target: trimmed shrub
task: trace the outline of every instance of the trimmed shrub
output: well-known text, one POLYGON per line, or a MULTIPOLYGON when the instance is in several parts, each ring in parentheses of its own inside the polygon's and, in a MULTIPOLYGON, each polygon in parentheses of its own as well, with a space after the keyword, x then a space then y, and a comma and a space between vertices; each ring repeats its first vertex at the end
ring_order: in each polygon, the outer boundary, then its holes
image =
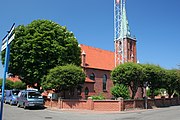
POLYGON ((116 84, 115 86, 111 88, 111 92, 112 94, 115 98, 116 99, 120 97, 124 98, 125 99, 129 99, 130 98, 130 94, 128 89, 125 85, 121 84, 116 84))

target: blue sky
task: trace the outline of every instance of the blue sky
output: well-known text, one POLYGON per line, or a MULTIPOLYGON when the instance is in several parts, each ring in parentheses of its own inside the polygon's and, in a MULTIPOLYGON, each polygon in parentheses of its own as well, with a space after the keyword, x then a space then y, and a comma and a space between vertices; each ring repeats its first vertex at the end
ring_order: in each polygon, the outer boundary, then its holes
MULTIPOLYGON (((6 31, 10 29, 11 25, 15 22, 16 26, 21 25, 26 25, 30 23, 34 20, 40 19, 44 19, 51 20, 59 24, 67 27, 69 31, 72 31, 78 40, 79 43, 107 50, 114 51, 113 34, 113 0, 51 0, 27 0, 29 1, 21 0, 2 0, 0 6, 0 40, 6 35, 6 31)), ((178 68, 177 64, 180 64, 180 11, 180 0, 127 0, 127 14, 131 31, 131 34, 135 35, 137 39, 137 52, 138 60, 142 63, 148 63, 157 64, 167 69, 178 68)), ((0 64, 0 78, 3 74, 3 68, 0 64)))

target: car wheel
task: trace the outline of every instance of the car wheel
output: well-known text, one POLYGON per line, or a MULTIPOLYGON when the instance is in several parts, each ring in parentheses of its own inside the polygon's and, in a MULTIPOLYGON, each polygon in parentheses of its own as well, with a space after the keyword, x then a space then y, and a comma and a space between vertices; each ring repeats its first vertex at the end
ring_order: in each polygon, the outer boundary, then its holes
POLYGON ((13 102, 11 100, 10 103, 11 107, 13 104, 13 102))
POLYGON ((24 102, 23 107, 25 109, 27 109, 27 107, 24 102))
POLYGON ((20 105, 21 104, 17 103, 17 107, 20 107, 20 105))

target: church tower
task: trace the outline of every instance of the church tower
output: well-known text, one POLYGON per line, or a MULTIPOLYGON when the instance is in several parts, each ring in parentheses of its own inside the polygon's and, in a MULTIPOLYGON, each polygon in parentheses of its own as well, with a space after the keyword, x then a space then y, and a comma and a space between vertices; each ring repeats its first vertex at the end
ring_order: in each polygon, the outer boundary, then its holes
POLYGON ((127 17, 126 12, 126 0, 114 0, 114 35, 115 53, 115 66, 122 64, 126 62, 137 62, 136 47, 136 38, 133 38, 131 35, 130 31, 127 17))

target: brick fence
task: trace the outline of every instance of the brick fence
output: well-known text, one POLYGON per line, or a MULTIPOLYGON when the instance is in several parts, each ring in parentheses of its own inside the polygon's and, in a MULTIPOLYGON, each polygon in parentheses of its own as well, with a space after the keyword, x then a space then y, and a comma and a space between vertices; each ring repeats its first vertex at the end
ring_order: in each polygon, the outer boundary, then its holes
MULTIPOLYGON (((45 105, 46 107, 62 109, 82 109, 87 110, 104 111, 121 111, 135 109, 145 109, 145 100, 141 99, 142 100, 137 99, 133 100, 121 100, 123 99, 115 100, 93 100, 89 98, 88 100, 83 100, 65 99, 60 99, 55 101, 53 100, 48 99, 45 101, 45 105)), ((180 100, 177 96, 177 98, 170 98, 152 99, 148 99, 147 102, 147 108, 150 109, 154 108, 155 107, 165 107, 169 106, 180 105, 180 100)))

